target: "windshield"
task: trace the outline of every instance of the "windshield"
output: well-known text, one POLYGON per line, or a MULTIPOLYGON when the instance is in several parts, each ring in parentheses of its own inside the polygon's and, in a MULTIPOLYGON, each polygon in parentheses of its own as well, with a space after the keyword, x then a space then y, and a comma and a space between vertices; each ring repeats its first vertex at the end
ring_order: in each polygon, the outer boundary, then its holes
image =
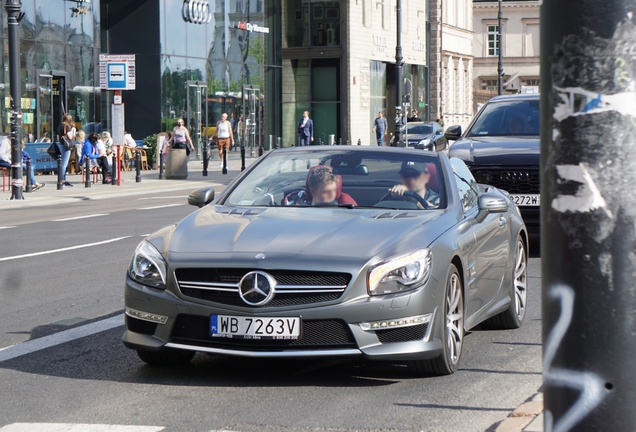
POLYGON ((408 134, 419 135, 428 135, 432 133, 432 126, 430 125, 407 125, 407 128, 408 134))
POLYGON ((295 206, 312 207, 337 206, 350 208, 367 207, 416 210, 426 210, 444 207, 446 200, 440 176, 439 161, 436 156, 428 156, 413 152, 394 153, 371 151, 326 150, 322 151, 299 150, 292 152, 273 152, 261 161, 233 190, 224 201, 224 205, 247 206, 295 206))
POLYGON ((499 101, 488 103, 483 109, 467 134, 468 137, 487 136, 539 136, 539 100, 520 100, 499 101))

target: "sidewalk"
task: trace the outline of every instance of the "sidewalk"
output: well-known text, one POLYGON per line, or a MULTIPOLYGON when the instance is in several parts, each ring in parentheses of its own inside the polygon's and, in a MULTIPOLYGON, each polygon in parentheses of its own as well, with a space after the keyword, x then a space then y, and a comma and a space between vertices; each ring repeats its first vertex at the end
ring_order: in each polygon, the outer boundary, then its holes
POLYGON ((496 425, 493 432, 543 432, 544 428, 543 421, 544 417, 543 412, 543 393, 537 393, 516 409, 505 419, 496 425))
MULTIPOLYGON (((208 177, 203 177, 202 172, 203 166, 200 160, 195 160, 188 163, 188 178, 184 180, 159 180, 159 170, 141 171, 141 183, 136 183, 136 171, 121 172, 122 181, 121 186, 101 183, 101 175, 97 176, 99 181, 87 189, 82 181, 82 175, 67 175, 67 180, 75 186, 57 190, 57 175, 36 175, 36 180, 47 184, 43 189, 30 193, 24 193, 24 201, 10 200, 11 191, 0 192, 0 209, 22 208, 72 203, 82 201, 114 198, 139 195, 156 194, 182 190, 187 191, 206 186, 218 186, 221 190, 240 173, 241 162, 233 153, 228 163, 228 173, 224 176, 217 160, 211 160, 208 167, 208 177)), ((255 158, 246 158, 246 168, 257 159, 255 158)))

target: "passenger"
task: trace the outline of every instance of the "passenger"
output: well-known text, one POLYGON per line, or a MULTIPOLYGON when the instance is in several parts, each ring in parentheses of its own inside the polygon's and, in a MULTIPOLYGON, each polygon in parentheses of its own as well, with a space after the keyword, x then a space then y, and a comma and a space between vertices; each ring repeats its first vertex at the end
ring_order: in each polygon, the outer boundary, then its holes
MULTIPOLYGON (((84 158, 87 157, 91 160, 91 167, 99 166, 102 170, 102 180, 103 184, 107 184, 111 182, 111 179, 109 175, 109 162, 106 153, 105 145, 103 141, 99 139, 99 136, 95 133, 91 133, 85 143, 82 152, 82 159, 81 163, 84 167, 84 158)), ((86 173, 85 175, 90 175, 90 173, 86 173)))
POLYGON ((310 172, 307 183, 310 195, 312 199, 311 205, 327 205, 332 204, 337 205, 337 178, 329 167, 320 167, 310 172))
MULTIPOLYGON (((404 161, 399 172, 402 182, 400 185, 396 185, 389 189, 390 197, 399 199, 404 197, 405 192, 409 191, 413 192, 421 197, 433 208, 439 207, 440 203, 440 195, 434 191, 426 187, 430 179, 430 175, 427 163, 411 161, 404 161)), ((425 208, 422 204, 418 202, 418 207, 425 208)))
POLYGON ((339 175, 335 175, 331 166, 322 165, 311 168, 308 174, 306 182, 306 189, 291 193, 284 198, 283 204, 291 206, 310 206, 317 205, 321 206, 328 205, 348 205, 357 206, 356 201, 349 195, 341 191, 341 179, 339 175))

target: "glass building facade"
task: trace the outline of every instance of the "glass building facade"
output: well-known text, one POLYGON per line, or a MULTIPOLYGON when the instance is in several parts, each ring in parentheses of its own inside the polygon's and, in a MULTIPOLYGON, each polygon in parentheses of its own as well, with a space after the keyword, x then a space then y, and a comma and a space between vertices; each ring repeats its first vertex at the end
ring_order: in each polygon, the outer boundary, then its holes
MULTIPOLYGON (((39 140, 56 129, 64 112, 71 114, 77 126, 88 132, 110 130, 110 115, 113 92, 99 89, 99 54, 136 54, 136 89, 122 92, 126 115, 125 128, 137 139, 172 129, 180 116, 185 120, 200 152, 206 138, 213 133, 222 112, 226 112, 236 121, 239 141, 249 145, 269 147, 271 137, 287 147, 298 143, 297 126, 304 110, 309 110, 315 125, 315 142, 328 142, 330 135, 346 140, 376 143, 370 131, 377 111, 384 110, 391 124, 393 118, 395 70, 388 48, 375 42, 393 33, 382 8, 375 7, 368 1, 354 2, 315 0, 207 0, 210 12, 202 24, 187 22, 183 13, 191 3, 207 3, 193 0, 22 0, 24 17, 20 23, 22 106, 25 133, 39 140)), ((412 83, 411 106, 423 111, 428 96, 426 66, 405 64, 403 75, 412 83)), ((3 48, 3 67, 0 73, 0 131, 9 132, 7 101, 9 87, 7 30, 5 24, 0 38, 3 48)), ((426 27, 425 14, 418 10, 418 20, 405 35, 420 40, 421 29, 426 27)), ((4 9, 0 9, 0 16, 5 23, 4 9)))
MULTIPOLYGON (((51 134, 59 123, 64 112, 70 113, 78 127, 91 128, 100 123, 101 91, 95 89, 97 60, 100 50, 100 0, 88 3, 90 11, 86 14, 73 13, 70 6, 75 3, 46 0, 22 0, 22 10, 24 16, 19 25, 21 60, 21 89, 22 99, 19 104, 23 113, 23 131, 37 140, 51 134)), ((9 83, 7 30, 4 6, 0 14, 3 24, 3 32, 0 39, 3 47, 3 66, 0 72, 0 90, 1 104, 0 130, 7 133, 10 128, 9 109, 9 83)))

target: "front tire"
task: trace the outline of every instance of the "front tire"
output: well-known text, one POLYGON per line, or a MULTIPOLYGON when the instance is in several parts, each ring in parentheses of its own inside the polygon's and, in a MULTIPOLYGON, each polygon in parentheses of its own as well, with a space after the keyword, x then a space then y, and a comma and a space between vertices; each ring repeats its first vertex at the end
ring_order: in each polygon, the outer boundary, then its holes
POLYGON ((491 318, 484 323, 486 328, 501 329, 517 329, 522 325, 525 319, 527 302, 527 247, 520 236, 517 240, 515 262, 513 272, 513 281, 511 289, 511 303, 508 309, 501 313, 491 318))
POLYGON ((167 366, 176 366, 186 364, 190 362, 196 353, 195 351, 169 349, 165 349, 160 351, 147 351, 137 350, 138 357, 144 362, 150 365, 167 366))
POLYGON ((463 345, 464 329, 464 309, 463 286, 460 275, 455 265, 451 263, 447 280, 443 308, 445 315, 445 324, 442 339, 443 347, 443 351, 437 358, 426 360, 417 360, 409 362, 408 367, 418 375, 435 376, 449 375, 457 371, 461 355, 463 345))

